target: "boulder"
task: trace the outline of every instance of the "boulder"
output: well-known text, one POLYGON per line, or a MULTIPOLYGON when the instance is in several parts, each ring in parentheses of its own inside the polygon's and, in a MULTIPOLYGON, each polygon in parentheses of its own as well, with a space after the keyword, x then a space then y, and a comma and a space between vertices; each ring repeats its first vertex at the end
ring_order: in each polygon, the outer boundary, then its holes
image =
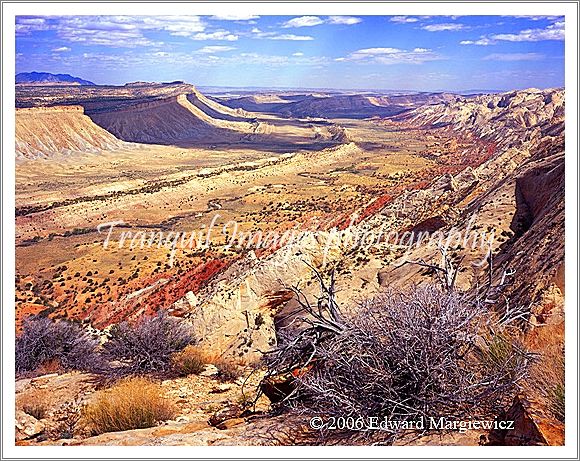
POLYGON ((211 426, 218 427, 225 421, 239 417, 243 410, 239 405, 235 404, 230 404, 217 411, 210 417, 208 421, 211 426))
POLYGON ((560 446, 564 444, 564 424, 546 415, 540 410, 538 405, 521 395, 519 395, 514 400, 513 404, 501 418, 506 421, 514 421, 513 430, 494 430, 489 433, 489 445, 527 446, 532 445, 539 445, 560 446))
POLYGON ((33 438, 37 436, 44 431, 45 427, 44 423, 38 420, 32 416, 20 410, 17 410, 15 419, 16 435, 16 440, 19 441, 33 438))

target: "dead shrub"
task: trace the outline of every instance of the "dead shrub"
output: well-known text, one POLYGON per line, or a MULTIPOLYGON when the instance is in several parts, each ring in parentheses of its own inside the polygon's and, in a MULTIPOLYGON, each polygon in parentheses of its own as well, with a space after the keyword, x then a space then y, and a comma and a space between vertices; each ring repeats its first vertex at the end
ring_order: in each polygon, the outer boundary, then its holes
POLYGON ((62 439, 70 439, 79 433, 78 427, 82 416, 84 405, 82 404, 79 396, 73 400, 67 401, 58 408, 53 415, 54 423, 48 432, 48 437, 55 440, 62 439))
POLYGON ((98 340, 87 332, 79 324, 64 320, 55 321, 44 317, 29 317, 23 323, 23 331, 16 339, 15 347, 16 359, 15 363, 17 376, 36 371, 36 374, 54 371, 80 370, 87 371, 97 371, 103 368, 103 362, 97 351, 98 340))
POLYGON ((182 350, 187 346, 195 342, 191 329, 181 319, 169 316, 166 312, 161 312, 151 317, 144 317, 135 323, 123 322, 112 327, 110 331, 110 337, 103 347, 107 358, 120 364, 115 372, 127 375, 128 374, 162 373, 170 370, 172 365, 172 355, 182 350))
POLYGON ((527 374, 532 357, 518 340, 517 329, 510 326, 511 322, 521 318, 522 313, 496 315, 488 301, 491 288, 496 293, 502 287, 492 286, 483 295, 463 292, 454 288, 454 275, 441 268, 441 285, 412 286, 404 290, 389 290, 361 304, 354 313, 343 314, 336 303, 333 274, 328 285, 317 271, 322 293, 312 305, 303 293, 295 289, 297 299, 301 306, 302 323, 280 332, 278 348, 266 354, 265 360, 269 370, 261 387, 266 392, 267 384, 282 378, 286 394, 275 398, 277 409, 290 408, 304 413, 341 417, 365 418, 387 416, 390 420, 411 421, 443 416, 456 419, 493 415, 510 402, 519 383, 527 374))
POLYGON ((83 417, 89 431, 94 434, 152 427, 159 422, 170 419, 175 415, 175 407, 165 397, 161 386, 149 380, 139 377, 123 379, 110 388, 98 392, 94 399, 84 410, 83 417))
POLYGON ((42 363, 35 371, 36 374, 41 375, 57 373, 58 374, 62 373, 66 371, 62 365, 60 360, 56 357, 42 363))
POLYGON ((179 375, 186 376, 193 374, 197 375, 204 371, 206 363, 208 363, 205 355, 200 349, 192 345, 188 345, 183 350, 172 355, 172 362, 173 368, 179 375))
POLYGON ((233 359, 222 357, 214 361, 214 364, 218 370, 217 378, 222 381, 227 382, 231 382, 243 376, 243 370, 233 359))

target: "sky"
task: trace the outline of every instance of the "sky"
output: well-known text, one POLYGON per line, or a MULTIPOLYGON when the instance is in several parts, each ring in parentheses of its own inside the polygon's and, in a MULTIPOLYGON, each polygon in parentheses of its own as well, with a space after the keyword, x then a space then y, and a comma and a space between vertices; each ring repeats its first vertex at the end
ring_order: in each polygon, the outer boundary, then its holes
POLYGON ((502 90, 534 88, 564 87, 564 18, 553 16, 262 16, 237 14, 214 16, 16 16, 16 72, 66 73, 101 84, 122 84, 134 81, 166 81, 181 80, 200 86, 287 88, 316 88, 431 91, 502 90))

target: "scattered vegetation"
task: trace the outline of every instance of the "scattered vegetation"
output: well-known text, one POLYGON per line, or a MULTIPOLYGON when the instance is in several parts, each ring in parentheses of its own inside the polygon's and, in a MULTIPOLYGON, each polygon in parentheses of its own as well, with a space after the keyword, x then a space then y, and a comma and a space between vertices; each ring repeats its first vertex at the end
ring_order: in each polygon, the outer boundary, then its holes
POLYGON ((555 384, 550 393, 550 408, 553 414, 559 421, 564 422, 565 420, 565 387, 563 381, 555 384))
POLYGON ((78 324, 64 320, 54 321, 48 318, 40 317, 30 317, 23 322, 23 331, 16 339, 15 349, 16 363, 16 374, 21 375, 38 370, 41 366, 51 364, 63 370, 78 370, 93 371, 101 369, 103 365, 103 361, 97 352, 98 340, 92 336, 78 324))
POLYGON ((530 373, 532 378, 529 381, 529 392, 533 394, 539 393, 541 399, 545 402, 546 406, 555 418, 562 422, 565 422, 565 355, 563 349, 554 345, 545 347, 545 351, 533 365, 530 373))
POLYGON ((191 330, 180 319, 168 316, 165 312, 161 312, 151 317, 144 317, 135 323, 123 322, 112 327, 108 341, 104 345, 105 354, 110 360, 117 361, 120 365, 114 371, 124 374, 140 374, 168 372, 172 367, 172 355, 182 350, 187 346, 195 342, 191 330))

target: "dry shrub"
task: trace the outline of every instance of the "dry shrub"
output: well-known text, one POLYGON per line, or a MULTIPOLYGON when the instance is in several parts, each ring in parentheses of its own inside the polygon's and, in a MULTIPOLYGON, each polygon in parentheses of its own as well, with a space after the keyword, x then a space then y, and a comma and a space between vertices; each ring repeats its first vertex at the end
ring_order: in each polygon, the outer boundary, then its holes
POLYGON ((164 373, 170 370, 172 365, 172 355, 182 350, 187 346, 195 342, 191 329, 183 320, 170 316, 164 312, 160 312, 156 315, 151 317, 144 317, 135 323, 123 322, 111 327, 109 340, 104 344, 105 355, 111 360, 120 363, 120 367, 115 371, 122 374, 164 373))
POLYGON ((60 374, 66 371, 65 370, 60 360, 56 357, 46 361, 39 365, 39 367, 35 370, 36 374, 41 375, 51 374, 56 373, 60 374))
POLYGON ((80 396, 72 400, 67 401, 58 408, 54 413, 52 418, 55 422, 48 431, 48 437, 55 440, 62 439, 70 439, 78 434, 78 425, 82 417, 83 405, 80 396))
POLYGON ((232 359, 221 357, 214 361, 214 365, 217 367, 218 371, 217 378, 222 381, 228 382, 229 381, 234 381, 239 378, 243 375, 243 371, 241 367, 232 359))
POLYGON ((193 374, 198 375, 205 369, 205 365, 208 363, 206 355, 198 348, 192 345, 189 345, 181 351, 172 355, 172 364, 175 371, 182 376, 187 376, 193 374))
POLYGON ((488 406, 497 404, 499 397, 509 391, 525 373, 528 356, 507 334, 492 334, 489 341, 482 341, 480 334, 485 320, 482 311, 469 304, 461 294, 454 292, 445 292, 433 287, 410 289, 407 293, 391 291, 366 302, 356 314, 343 319, 344 331, 320 342, 315 353, 316 361, 312 371, 299 378, 303 385, 303 391, 317 410, 337 415, 373 416, 388 414, 400 419, 412 419, 440 415, 462 417, 487 411, 488 406))
POLYGON ((413 421, 423 418, 444 416, 454 419, 492 415, 511 401, 520 381, 526 377, 532 357, 518 339, 517 329, 510 326, 515 317, 508 315, 495 315, 485 296, 479 297, 454 289, 452 281, 437 285, 412 286, 404 290, 389 290, 363 303, 356 312, 346 314, 341 312, 335 298, 333 276, 327 286, 320 276, 321 294, 312 305, 299 290, 295 292, 306 316, 299 327, 292 326, 280 332, 278 347, 266 354, 265 359, 269 370, 262 383, 266 385, 271 378, 291 376, 289 393, 275 404, 280 408, 287 407, 306 413, 339 417, 363 417, 388 416, 390 420, 413 421))
POLYGON ((64 320, 54 321, 44 317, 28 317, 23 324, 23 331, 16 339, 15 349, 16 355, 16 372, 18 376, 37 370, 37 374, 52 370, 58 371, 63 370, 74 370, 97 371, 103 368, 103 362, 97 351, 98 341, 78 324, 64 320))
POLYGON ((175 415, 175 407, 165 397, 161 386, 144 378, 136 377, 122 380, 110 388, 98 392, 94 399, 86 408, 84 412, 84 420, 89 430, 93 434, 121 431, 151 427, 155 426, 158 422, 170 419, 175 415))

